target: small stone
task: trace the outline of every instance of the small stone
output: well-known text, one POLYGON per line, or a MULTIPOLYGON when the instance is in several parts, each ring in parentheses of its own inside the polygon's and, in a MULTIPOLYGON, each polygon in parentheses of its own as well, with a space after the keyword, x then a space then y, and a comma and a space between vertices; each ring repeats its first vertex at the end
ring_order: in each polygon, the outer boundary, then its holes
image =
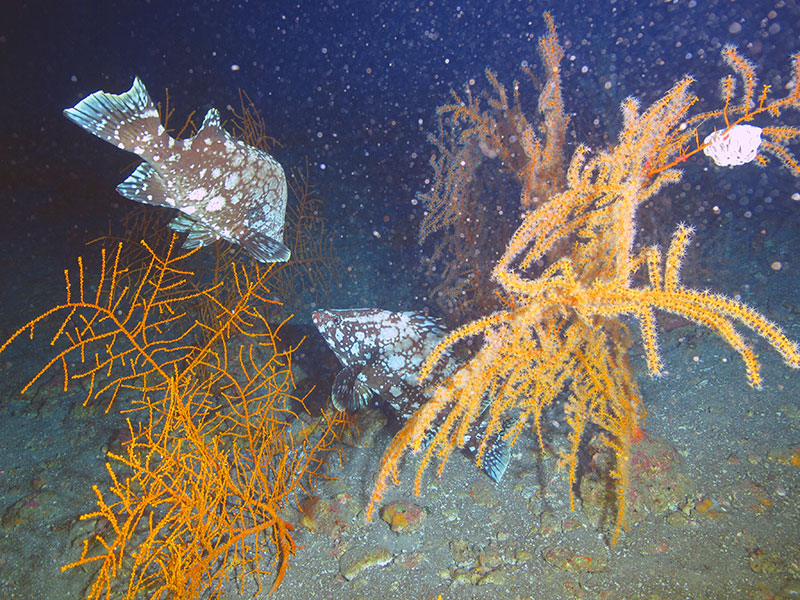
POLYGON ((315 520, 307 515, 303 515, 300 520, 300 524, 307 529, 312 532, 317 532, 317 525, 315 520))
POLYGON ((800 599, 800 580, 794 580, 790 581, 786 584, 784 586, 776 597, 776 600, 783 600, 800 599))
POLYGON ((419 530, 427 517, 427 511, 423 508, 415 504, 403 501, 398 501, 385 506, 382 512, 382 519, 389 524, 392 531, 396 533, 413 533, 419 530))
POLYGON ((446 521, 451 522, 458 520, 459 516, 459 511, 453 508, 449 508, 441 511, 441 515, 446 521))
POLYGON ((44 473, 38 473, 31 478, 30 487, 35 491, 40 490, 46 486, 46 478, 44 473))
POLYGON ((538 530, 539 534, 546 537, 551 535, 559 530, 560 524, 558 516, 552 510, 545 510, 540 515, 540 520, 538 530))
MULTIPOLYGON (((653 515, 665 515, 677 509, 683 499, 692 494, 694 485, 686 473, 679 452, 669 444, 646 433, 632 446, 626 494, 628 500, 625 512, 627 523, 634 524, 653 515)), ((613 517, 609 520, 610 509, 615 506, 617 484, 611 476, 614 464, 614 452, 601 436, 597 435, 590 439, 588 447, 592 467, 581 480, 579 487, 584 512, 594 526, 604 528, 614 521, 613 517)))
POLYGON ((499 567, 502 563, 502 559, 497 547, 490 546, 479 554, 478 560, 479 566, 486 571, 490 571, 499 567))
POLYGON ((679 528, 683 528, 691 526, 692 522, 687 515, 679 511, 669 513, 666 517, 666 521, 670 526, 679 528))
POLYGON ((425 557, 423 553, 416 551, 412 551, 410 552, 404 552, 396 556, 394 560, 394 563, 410 570, 419 569, 425 559, 425 557))
POLYGON ((747 456, 747 459, 750 464, 757 464, 761 462, 762 458, 759 454, 750 452, 747 456))
POLYGON ((726 460, 727 464, 732 465, 737 465, 741 464, 741 460, 735 452, 731 452, 728 456, 726 460))
POLYGON ((561 523, 561 527, 562 531, 566 532, 582 528, 586 525, 581 518, 577 516, 570 515, 563 519, 561 523))
POLYGON ((800 466, 800 445, 796 446, 783 448, 771 451, 768 455, 769 460, 783 464, 794 466, 800 466))
POLYGON ((345 432, 343 442, 353 447, 366 448, 373 447, 375 444, 376 435, 384 428, 387 422, 386 416, 379 409, 361 409, 353 415, 354 422, 352 426, 345 432))
POLYGON ((58 497, 56 493, 46 490, 40 490, 22 498, 8 507, 3 514, 1 522, 4 529, 11 529, 21 525, 26 525, 37 522, 52 513, 58 502, 58 497))
POLYGON ((462 584, 467 584, 471 585, 474 583, 473 578, 473 573, 459 569, 454 572, 452 577, 452 581, 453 585, 462 584))
POLYGON ((749 562, 749 566, 752 571, 756 573, 771 573, 780 572, 785 570, 785 565, 781 558, 776 553, 767 553, 760 549, 756 549, 750 552, 749 562))
POLYGON ((697 513, 706 517, 707 518, 715 519, 723 516, 725 509, 715 500, 708 497, 700 501, 695 504, 695 509, 697 513))
POLYGON ((99 545, 96 538, 100 535, 106 538, 113 534, 112 527, 108 520, 102 516, 97 516, 87 519, 74 519, 69 526, 69 540, 71 548, 81 548, 87 539, 90 543, 90 549, 99 545))
POLYGON ((790 577, 800 582, 800 547, 794 546, 792 548, 792 552, 789 556, 786 562, 787 572, 790 577))
POLYGON ((498 503, 496 492, 496 490, 490 482, 486 478, 482 478, 469 486, 468 494, 478 506, 496 506, 498 503))
POLYGON ((73 406, 72 410, 70 412, 71 419, 82 420, 95 419, 101 411, 100 405, 96 402, 88 402, 78 401, 73 406))
POLYGON ((575 572, 596 572, 604 570, 607 568, 606 558, 598 553, 593 554, 588 552, 583 552, 579 553, 566 548, 558 547, 547 547, 542 552, 542 557, 548 564, 564 570, 575 572))
POLYGON ((466 541, 462 539, 459 540, 451 541, 449 547, 455 563, 458 567, 462 567, 470 565, 475 562, 475 558, 466 541))
POLYGON ((504 570, 502 567, 491 571, 482 577, 477 583, 479 585, 495 584, 496 585, 505 585, 507 577, 504 570))
POLYGON ((340 558, 340 573, 346 580, 351 581, 368 568, 379 566, 384 566, 392 562, 393 556, 388 550, 382 547, 367 550, 359 549, 345 552, 340 558))
POLYGON ((356 516, 361 507, 350 494, 340 493, 334 497, 325 499, 316 497, 305 500, 300 507, 300 511, 303 515, 300 520, 301 524, 311 531, 333 538, 338 538, 347 531, 353 529, 356 525, 356 516))
POLYGON ((515 553, 515 557, 517 561, 521 562, 530 560, 534 557, 534 553, 524 550, 520 550, 515 553))

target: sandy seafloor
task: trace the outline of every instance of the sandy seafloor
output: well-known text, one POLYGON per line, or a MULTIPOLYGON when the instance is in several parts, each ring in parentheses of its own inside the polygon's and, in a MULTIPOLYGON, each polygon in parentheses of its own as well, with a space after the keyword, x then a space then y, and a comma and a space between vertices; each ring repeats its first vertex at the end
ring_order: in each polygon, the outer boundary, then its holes
MULTIPOLYGON (((679 495, 661 514, 630 516, 631 525, 615 545, 585 517, 579 498, 576 512, 570 512, 565 472, 556 470, 554 454, 541 458, 531 433, 514 448, 511 466, 500 484, 491 483, 464 455, 454 455, 440 480, 427 475, 422 495, 414 498, 410 485, 416 460, 407 459, 400 486, 388 492, 385 503, 406 499, 425 509, 427 517, 417 532, 397 534, 381 519, 365 524, 362 512, 370 493, 379 459, 390 437, 386 429, 377 433, 372 448, 345 448, 347 460, 330 471, 337 479, 316 489, 327 514, 314 514, 314 532, 300 524, 300 513, 286 513, 296 522, 295 539, 300 548, 275 599, 446 598, 795 598, 800 594, 800 374, 785 367, 774 351, 758 341, 765 384, 761 392, 748 388, 740 358, 715 335, 694 325, 662 319, 661 349, 669 375, 655 381, 646 375, 640 351, 631 352, 647 407, 647 435, 674 449, 680 458, 669 474, 680 479, 679 495), (341 573, 367 554, 377 563, 348 582, 341 573)), ((82 415, 80 392, 61 393, 52 383, 23 398, 17 394, 25 379, 48 357, 46 339, 16 344, 0 358, 0 513, 4 517, 0 537, 0 599, 79 599, 90 575, 78 568, 62 575, 59 566, 77 557, 75 518, 94 507, 93 485, 106 486, 104 447, 123 421, 119 413, 82 415)), ((769 202, 747 219, 742 206, 697 232, 698 249, 683 274, 685 283, 735 294, 783 326, 792 338, 800 339, 800 265, 795 261, 800 219, 775 216, 800 207, 790 199, 797 184, 784 176, 785 188, 770 191, 762 186, 754 193, 773 196, 782 213, 773 212, 769 202), (780 271, 770 267, 781 260, 780 271)), ((22 277, 3 276, 3 336, 62 297, 61 268, 71 265, 42 260, 32 249, 20 248, 9 262, 22 277)), ((376 285, 383 257, 365 254, 361 245, 341 246, 341 260, 352 267, 352 277, 344 279, 338 306, 359 302, 402 304, 413 300, 376 285)), ((554 452, 564 445, 565 425, 557 407, 546 416, 545 435, 554 452)), ((298 316, 297 327, 312 335, 307 315, 298 316)), ((318 356, 326 354, 320 338, 309 338, 318 356)), ((334 366, 328 354, 329 374, 316 385, 329 385, 334 366)), ((242 597, 251 598, 257 587, 250 580, 242 597)), ((261 598, 272 582, 266 579, 261 598)))

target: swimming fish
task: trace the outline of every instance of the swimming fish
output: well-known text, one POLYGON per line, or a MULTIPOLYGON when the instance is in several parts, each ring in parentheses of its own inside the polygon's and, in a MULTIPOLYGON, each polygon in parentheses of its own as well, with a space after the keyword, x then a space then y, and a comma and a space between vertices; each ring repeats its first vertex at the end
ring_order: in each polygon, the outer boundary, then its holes
MULTIPOLYGON (((416 312, 394 312, 378 309, 332 309, 313 312, 312 319, 323 338, 344 368, 336 375, 331 392, 332 404, 339 410, 355 411, 366 406, 377 396, 382 403, 388 406, 400 422, 406 422, 430 397, 425 387, 418 383, 417 374, 426 358, 447 333, 439 321, 416 312)), ((500 481, 510 460, 510 449, 502 437, 505 431, 505 426, 488 444, 481 464, 484 471, 495 481, 500 481)), ((484 436, 485 423, 479 421, 467 434, 465 450, 474 457, 484 436)), ((455 369, 455 363, 449 355, 435 377, 445 377, 455 369)))
POLYGON ((173 208, 180 211, 169 225, 174 230, 188 234, 183 246, 189 248, 208 245, 221 238, 239 245, 261 262, 287 261, 291 253, 282 241, 287 198, 286 178, 282 166, 267 153, 238 141, 220 126, 220 113, 213 108, 208 111, 197 134, 189 139, 177 140, 168 135, 160 121, 158 112, 141 80, 136 77, 130 90, 120 95, 97 91, 64 111, 65 116, 92 134, 122 149, 135 154, 145 161, 115 189, 123 196, 142 203, 173 208))

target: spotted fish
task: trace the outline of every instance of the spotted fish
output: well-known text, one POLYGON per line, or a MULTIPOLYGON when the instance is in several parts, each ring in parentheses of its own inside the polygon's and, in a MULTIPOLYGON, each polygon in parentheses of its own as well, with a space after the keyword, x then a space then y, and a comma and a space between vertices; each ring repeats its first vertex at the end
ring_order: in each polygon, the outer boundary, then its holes
MULTIPOLYGON (((348 309, 344 310, 321 310, 313 313, 312 319, 320 333, 343 367, 334 380, 331 394, 332 402, 337 409, 355 411, 368 405, 375 397, 392 411, 399 421, 404 422, 430 398, 425 388, 418 383, 417 374, 426 358, 447 333, 444 327, 436 320, 416 312, 394 312, 378 309, 348 309)), ((505 432, 505 427, 490 441, 482 462, 482 469, 494 480, 498 482, 504 473, 510 458, 510 450, 502 437, 505 432)), ((467 435, 465 450, 474 456, 483 437, 485 422, 478 422, 467 435)), ((455 361, 447 360, 435 376, 444 377, 454 369, 455 361)))
POLYGON ((122 196, 142 203, 173 208, 180 211, 170 224, 173 230, 188 233, 183 247, 193 248, 210 244, 221 238, 241 246, 260 262, 287 261, 291 253, 282 241, 287 197, 284 169, 267 153, 236 140, 221 127, 219 111, 210 108, 196 136, 179 141, 168 135, 161 123, 158 112, 141 80, 137 77, 129 91, 119 95, 97 91, 64 111, 65 116, 94 135, 122 149, 135 154, 144 160, 131 175, 115 188, 122 196))

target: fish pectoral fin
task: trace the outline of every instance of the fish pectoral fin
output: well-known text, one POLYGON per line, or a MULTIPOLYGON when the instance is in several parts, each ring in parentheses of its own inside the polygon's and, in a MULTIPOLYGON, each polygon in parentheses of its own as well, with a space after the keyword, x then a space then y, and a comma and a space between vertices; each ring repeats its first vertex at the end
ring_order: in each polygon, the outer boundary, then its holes
POLYGON ((334 381, 331 392, 331 399, 335 408, 340 411, 345 410, 354 412, 361 408, 366 407, 373 395, 372 390, 362 382, 357 379, 363 365, 352 365, 342 369, 337 375, 334 381))
POLYGON ((235 241, 241 245, 249 254, 259 261, 267 263, 274 262, 285 262, 290 258, 291 252, 287 246, 280 241, 260 232, 253 230, 249 230, 242 236, 238 237, 235 241))
POLYGON ((152 205, 174 208, 175 204, 174 200, 170 199, 166 187, 166 183, 157 170, 148 163, 144 162, 137 167, 130 176, 116 187, 116 191, 121 195, 131 200, 152 205))

